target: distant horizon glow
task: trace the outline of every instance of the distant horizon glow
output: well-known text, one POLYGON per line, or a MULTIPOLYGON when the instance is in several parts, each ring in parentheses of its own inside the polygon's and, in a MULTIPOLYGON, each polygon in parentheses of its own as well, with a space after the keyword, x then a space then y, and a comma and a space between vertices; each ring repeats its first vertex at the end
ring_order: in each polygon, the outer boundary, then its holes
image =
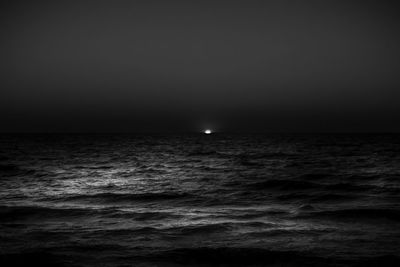
POLYGON ((215 133, 234 132, 400 132, 400 89, 400 34, 400 18, 397 14, 397 5, 388 1, 322 1, 309 0, 290 3, 283 1, 108 1, 32 1, 3 1, 0 10, 0 32, 4 35, 0 42, 0 89, 0 133, 59 132, 94 132, 98 133, 121 132, 196 132, 202 135, 207 128, 215 133))

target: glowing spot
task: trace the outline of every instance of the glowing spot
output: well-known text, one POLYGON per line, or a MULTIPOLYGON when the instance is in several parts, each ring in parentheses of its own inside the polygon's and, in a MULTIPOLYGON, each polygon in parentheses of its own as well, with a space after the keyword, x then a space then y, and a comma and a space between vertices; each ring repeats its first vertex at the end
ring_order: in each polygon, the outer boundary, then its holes
POLYGON ((208 129, 203 132, 206 134, 211 134, 212 132, 212 131, 208 129))

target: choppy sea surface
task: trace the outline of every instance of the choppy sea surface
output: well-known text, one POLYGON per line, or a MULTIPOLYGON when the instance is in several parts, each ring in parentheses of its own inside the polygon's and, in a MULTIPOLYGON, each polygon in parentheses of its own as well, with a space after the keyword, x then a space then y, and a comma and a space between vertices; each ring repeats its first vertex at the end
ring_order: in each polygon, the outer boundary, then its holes
POLYGON ((29 266, 36 264, 43 266, 400 266, 400 135, 260 135, 189 134, 185 135, 0 135, 0 266, 29 266))

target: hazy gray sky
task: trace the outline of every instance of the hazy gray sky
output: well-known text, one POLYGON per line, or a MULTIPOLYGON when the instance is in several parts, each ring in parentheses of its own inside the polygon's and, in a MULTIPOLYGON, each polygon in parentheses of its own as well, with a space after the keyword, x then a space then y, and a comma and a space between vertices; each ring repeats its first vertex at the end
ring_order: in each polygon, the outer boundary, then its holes
POLYGON ((0 107, 1 131, 196 131, 207 126, 222 131, 400 131, 400 44, 398 7, 388 1, 160 1, 39 1, 6 1, 0 5, 0 71, 0 107))

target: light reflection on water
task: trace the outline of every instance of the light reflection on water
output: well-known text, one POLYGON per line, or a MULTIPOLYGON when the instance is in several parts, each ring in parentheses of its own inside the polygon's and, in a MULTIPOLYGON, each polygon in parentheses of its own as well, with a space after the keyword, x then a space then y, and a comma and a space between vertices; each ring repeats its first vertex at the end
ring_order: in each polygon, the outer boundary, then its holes
POLYGON ((36 249, 53 247, 56 251, 60 245, 69 247, 70 251, 60 253, 79 253, 79 246, 96 244, 117 245, 129 250, 132 255, 146 255, 150 252, 193 247, 258 248, 267 250, 299 252, 320 258, 335 257, 339 259, 355 260, 361 257, 400 254, 399 246, 400 236, 398 225, 400 218, 399 194, 400 186, 400 142, 397 136, 260 136, 228 136, 214 135, 210 138, 190 136, 122 136, 111 140, 106 137, 90 139, 62 136, 52 142, 40 137, 2 137, 0 156, 8 159, 1 165, 0 204, 3 208, 0 235, 7 238, 7 246, 1 251, 22 252, 27 244, 36 249), (59 234, 55 241, 50 233, 59 234), (25 236, 28 231, 36 235, 25 236), (139 246, 143 249, 131 251, 139 246))

